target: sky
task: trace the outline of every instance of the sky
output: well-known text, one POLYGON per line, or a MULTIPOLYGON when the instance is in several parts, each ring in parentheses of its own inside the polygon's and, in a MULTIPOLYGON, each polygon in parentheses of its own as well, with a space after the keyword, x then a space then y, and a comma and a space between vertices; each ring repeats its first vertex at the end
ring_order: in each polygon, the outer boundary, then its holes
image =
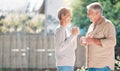
POLYGON ((9 10, 13 10, 23 8, 25 5, 25 0, 0 0, 0 9, 4 10, 2 11, 9 10))
POLYGON ((38 9, 38 7, 40 7, 43 2, 43 0, 0 0, 0 10, 4 11, 9 10, 25 10, 27 6, 28 2, 30 4, 29 6, 29 8, 30 6, 29 11, 31 11, 33 7, 37 7, 34 9, 38 9))

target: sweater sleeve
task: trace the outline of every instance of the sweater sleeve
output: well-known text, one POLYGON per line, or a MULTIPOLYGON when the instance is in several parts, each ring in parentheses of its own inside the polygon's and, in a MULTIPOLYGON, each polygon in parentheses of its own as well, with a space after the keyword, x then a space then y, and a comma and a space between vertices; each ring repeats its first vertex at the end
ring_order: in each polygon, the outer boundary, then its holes
MULTIPOLYGON (((66 50, 66 48, 69 48, 70 44, 75 40, 76 36, 71 35, 71 36, 66 38, 65 35, 66 31, 62 29, 58 29, 60 30, 56 30, 55 37, 55 47, 60 49, 59 50, 60 52, 64 52, 62 51, 66 50)), ((74 49, 74 48, 73 47, 73 49, 74 49)))

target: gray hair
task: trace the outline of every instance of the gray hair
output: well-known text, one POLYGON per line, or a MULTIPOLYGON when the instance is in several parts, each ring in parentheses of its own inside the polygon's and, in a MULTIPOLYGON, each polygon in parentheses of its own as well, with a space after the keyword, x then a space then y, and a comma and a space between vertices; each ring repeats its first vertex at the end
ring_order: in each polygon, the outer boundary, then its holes
POLYGON ((103 13, 103 9, 100 3, 99 2, 95 2, 90 4, 87 6, 87 9, 91 9, 98 10, 102 13, 101 14, 103 13))

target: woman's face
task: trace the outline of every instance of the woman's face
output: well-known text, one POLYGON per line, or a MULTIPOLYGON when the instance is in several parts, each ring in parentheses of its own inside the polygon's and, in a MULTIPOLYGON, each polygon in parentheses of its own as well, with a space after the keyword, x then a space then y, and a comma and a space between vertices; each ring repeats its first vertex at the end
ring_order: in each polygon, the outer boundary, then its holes
POLYGON ((66 23, 70 23, 72 19, 72 14, 70 12, 66 14, 65 17, 66 23))
POLYGON ((72 18, 72 16, 71 12, 69 12, 65 15, 64 15, 62 19, 65 23, 67 25, 71 22, 72 18))

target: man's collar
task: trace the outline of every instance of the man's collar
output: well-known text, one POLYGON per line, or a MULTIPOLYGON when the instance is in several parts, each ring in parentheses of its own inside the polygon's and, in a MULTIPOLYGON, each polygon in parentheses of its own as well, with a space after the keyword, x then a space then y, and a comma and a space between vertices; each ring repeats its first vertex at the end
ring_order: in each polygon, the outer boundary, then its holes
POLYGON ((103 16, 94 24, 98 25, 101 24, 104 20, 104 16, 103 16))

